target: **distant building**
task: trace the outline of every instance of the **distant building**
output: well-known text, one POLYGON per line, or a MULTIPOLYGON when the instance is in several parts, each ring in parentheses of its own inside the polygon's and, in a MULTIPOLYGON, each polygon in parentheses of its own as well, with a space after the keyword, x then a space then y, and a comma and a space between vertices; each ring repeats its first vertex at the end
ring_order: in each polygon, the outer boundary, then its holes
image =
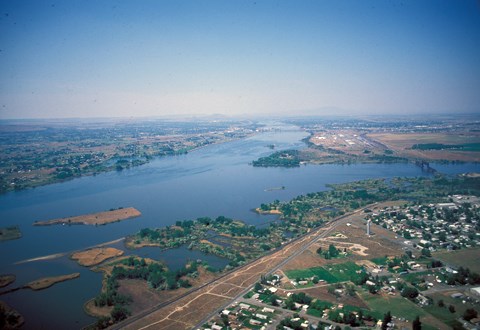
POLYGON ((471 288, 471 292, 475 294, 476 295, 480 296, 480 287, 474 287, 476 288, 471 288))

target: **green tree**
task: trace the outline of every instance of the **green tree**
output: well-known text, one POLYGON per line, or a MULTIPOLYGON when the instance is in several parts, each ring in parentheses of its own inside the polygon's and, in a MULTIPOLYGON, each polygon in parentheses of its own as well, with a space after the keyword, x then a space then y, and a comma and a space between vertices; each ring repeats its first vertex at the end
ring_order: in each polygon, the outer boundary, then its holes
POLYGON ((455 313, 455 307, 453 305, 449 305, 449 307, 448 308, 451 313, 455 313))
POLYGON ((130 314, 129 310, 126 308, 125 307, 116 305, 113 309, 111 313, 111 317, 114 322, 118 322, 127 318, 130 314))
POLYGON ((478 316, 478 312, 474 309, 473 308, 470 308, 466 309, 463 315, 463 318, 468 321, 470 321, 472 319, 477 317, 478 316))
POLYGON ((419 316, 417 316, 412 323, 412 330, 420 330, 422 329, 421 322, 419 316))
POLYGON ((387 328, 387 324, 391 322, 392 318, 390 311, 389 311, 385 314, 384 315, 381 328, 382 330, 386 330, 387 328))

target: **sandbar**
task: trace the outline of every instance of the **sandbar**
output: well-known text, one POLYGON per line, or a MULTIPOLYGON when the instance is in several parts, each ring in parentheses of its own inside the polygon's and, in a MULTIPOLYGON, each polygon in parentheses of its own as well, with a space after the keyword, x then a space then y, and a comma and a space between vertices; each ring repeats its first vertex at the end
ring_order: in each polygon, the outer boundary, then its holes
POLYGON ((26 284, 25 287, 34 290, 40 290, 45 289, 57 283, 74 279, 80 277, 80 273, 72 273, 72 274, 56 276, 52 277, 40 278, 42 279, 35 280, 26 284))
POLYGON ((12 283, 16 280, 16 276, 14 275, 9 274, 7 275, 0 275, 0 288, 7 286, 12 283))
POLYGON ((20 232, 19 226, 10 226, 12 227, 0 228, 0 241, 5 241, 9 240, 18 239, 22 237, 21 230, 20 232))
POLYGON ((140 216, 141 212, 136 209, 132 207, 126 208, 121 208, 113 210, 78 216, 61 218, 45 221, 37 221, 32 225, 39 226, 45 226, 61 224, 72 224, 95 225, 104 225, 106 224, 140 216))
POLYGON ((110 247, 105 248, 95 248, 79 252, 76 252, 71 255, 71 258, 77 261, 80 265, 89 267, 92 266, 97 265, 108 259, 120 256, 124 254, 124 251, 110 247))

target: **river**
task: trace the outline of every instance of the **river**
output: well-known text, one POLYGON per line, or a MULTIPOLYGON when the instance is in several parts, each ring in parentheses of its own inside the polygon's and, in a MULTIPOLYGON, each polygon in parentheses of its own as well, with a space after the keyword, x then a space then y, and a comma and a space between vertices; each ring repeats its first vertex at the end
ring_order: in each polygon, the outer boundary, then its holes
MULTIPOLYGON (((58 284, 48 289, 40 291, 20 290, 0 297, 26 317, 25 329, 68 329, 80 328, 96 320, 83 312, 83 303, 97 294, 101 287, 101 275, 78 265, 66 256, 47 260, 16 264, 21 261, 47 255, 70 252, 117 239, 147 227, 159 227, 171 224, 178 220, 192 219, 204 216, 216 217, 222 215, 258 225, 272 219, 272 216, 260 216, 250 210, 273 200, 288 200, 300 194, 325 190, 326 183, 339 183, 369 178, 389 178, 397 176, 428 176, 413 164, 310 165, 297 168, 256 168, 249 165, 251 161, 271 153, 269 145, 274 144, 277 150, 304 147, 301 141, 307 134, 295 127, 276 123, 270 123, 276 130, 259 134, 242 140, 209 146, 184 155, 159 158, 145 165, 118 172, 111 172, 23 191, 13 192, 0 196, 0 226, 19 225, 23 235, 21 239, 0 243, 0 274, 12 273, 17 276, 16 282, 7 288, 23 285, 27 282, 41 277, 80 272, 79 279, 58 284), (91 213, 132 205, 143 213, 141 217, 99 227, 89 226, 53 226, 41 227, 31 226, 34 221, 91 213), (285 190, 269 189, 283 186, 285 190)), ((166 261, 171 268, 178 268, 188 259, 202 258, 218 268, 226 264, 225 260, 183 248, 161 252, 153 247, 132 252, 166 261)), ((436 164, 435 168, 441 172, 452 174, 480 170, 476 164, 444 165, 436 164)))

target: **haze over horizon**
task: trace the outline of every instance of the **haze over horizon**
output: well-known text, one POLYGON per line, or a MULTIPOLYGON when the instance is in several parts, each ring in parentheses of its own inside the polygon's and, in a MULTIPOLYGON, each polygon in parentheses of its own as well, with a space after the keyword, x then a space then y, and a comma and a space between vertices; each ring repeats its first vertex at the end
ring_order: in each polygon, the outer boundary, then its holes
POLYGON ((232 1, 203 0, 193 1, 89 1, 14 1, 0 0, 0 119, 33 118, 131 117, 218 114, 230 116, 247 115, 417 114, 480 113, 480 4, 475 0, 455 1, 232 1))

